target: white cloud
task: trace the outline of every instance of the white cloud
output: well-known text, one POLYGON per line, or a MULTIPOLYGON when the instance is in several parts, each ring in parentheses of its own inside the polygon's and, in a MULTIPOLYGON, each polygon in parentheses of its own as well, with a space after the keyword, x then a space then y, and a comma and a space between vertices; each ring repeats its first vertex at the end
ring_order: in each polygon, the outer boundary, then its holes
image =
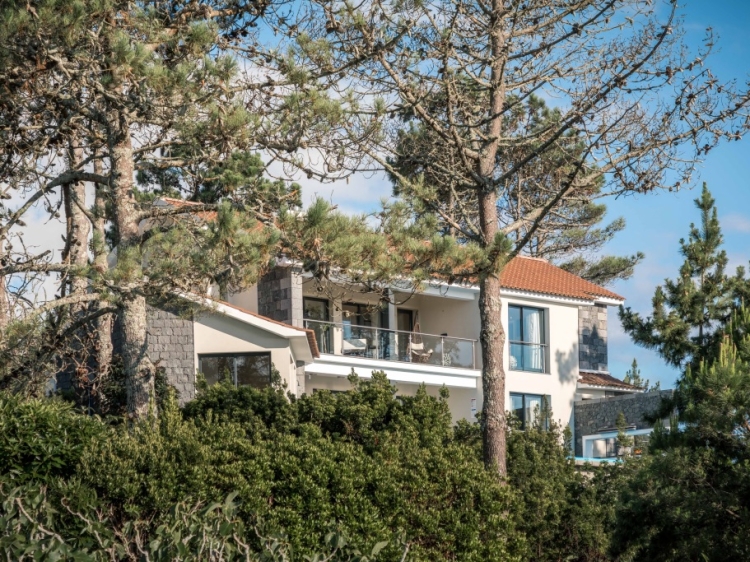
POLYGON ((739 214, 729 214, 721 218, 721 225, 724 230, 731 232, 750 233, 750 217, 739 214))
POLYGON ((371 212, 379 208, 381 200, 390 198, 392 194, 392 186, 383 174, 365 174, 359 173, 350 177, 348 181, 342 180, 328 184, 309 180, 299 182, 302 187, 302 194, 303 204, 307 205, 317 197, 321 197, 339 206, 340 211, 351 213, 371 212))

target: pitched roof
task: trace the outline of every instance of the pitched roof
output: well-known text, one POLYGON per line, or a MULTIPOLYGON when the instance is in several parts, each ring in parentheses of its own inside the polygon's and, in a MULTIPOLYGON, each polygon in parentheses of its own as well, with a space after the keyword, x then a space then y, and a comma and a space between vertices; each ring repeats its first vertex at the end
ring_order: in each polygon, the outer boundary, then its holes
POLYGON ((624 390, 639 391, 643 389, 629 384, 608 374, 599 372, 591 371, 579 370, 579 383, 592 386, 609 387, 613 387, 624 390))
POLYGON ((232 308, 245 314, 253 316, 260 319, 283 327, 301 332, 305 334, 312 354, 314 358, 319 358, 320 354, 317 343, 315 333, 312 329, 306 328, 302 328, 281 322, 264 316, 224 301, 217 300, 216 302, 226 307, 232 308))
POLYGON ((619 295, 600 286, 585 280, 578 276, 568 272, 542 259, 519 256, 507 263, 501 273, 501 284, 503 288, 585 300, 594 300, 598 297, 622 301, 626 300, 619 295))

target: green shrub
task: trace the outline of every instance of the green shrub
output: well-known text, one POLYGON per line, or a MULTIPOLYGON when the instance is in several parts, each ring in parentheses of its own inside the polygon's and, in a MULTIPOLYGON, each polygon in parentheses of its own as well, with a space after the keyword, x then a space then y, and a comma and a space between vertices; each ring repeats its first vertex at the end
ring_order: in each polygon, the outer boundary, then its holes
POLYGON ((568 561, 589 562, 609 560, 607 552, 615 521, 614 511, 618 488, 624 475, 622 466, 589 467, 585 474, 577 470, 570 455, 569 435, 552 419, 551 412, 537 419, 550 419, 548 424, 536 423, 524 431, 510 430, 508 434, 508 482, 523 500, 519 504, 517 525, 527 539, 530 559, 537 561, 568 561))
POLYGON ((57 399, 26 399, 5 393, 0 393, 0 477, 20 483, 31 481, 44 482, 53 477, 70 477, 76 473, 78 463, 87 444, 104 438, 108 429, 97 419, 81 415, 69 404, 57 399))
POLYGON ((93 441, 80 463, 81 473, 99 494, 115 502, 129 516, 153 517, 188 496, 203 501, 217 501, 236 490, 240 516, 249 527, 259 520, 276 532, 283 530, 294 553, 311 555, 335 525, 359 548, 366 550, 381 539, 390 542, 381 554, 388 559, 399 559, 401 538, 410 544, 410 560, 519 560, 524 544, 513 525, 514 495, 495 475, 485 470, 474 448, 455 440, 447 404, 420 391, 415 397, 395 399, 394 389, 382 374, 370 381, 353 380, 354 390, 339 395, 323 392, 289 402, 280 391, 214 386, 186 408, 183 420, 174 406, 167 406, 159 420, 113 431, 108 439, 93 441))
MULTIPOLYGON (((221 562, 254 560, 260 562, 285 562, 298 559, 283 536, 265 535, 258 529, 248 529, 239 517, 233 494, 221 502, 206 504, 187 500, 177 503, 164 519, 156 522, 145 520, 127 520, 121 523, 112 518, 102 504, 92 503, 71 509, 71 498, 36 485, 11 488, 0 486, 0 551, 9 560, 55 561, 60 560, 88 561, 149 560, 156 562, 196 562, 200 561, 221 562), (258 536, 257 547, 245 540, 248 535, 258 536), (60 512, 67 512, 67 517, 60 517, 60 512)), ((335 531, 327 534, 319 550, 310 560, 337 562, 375 562, 386 543, 380 541, 365 553, 350 545, 345 535, 335 531)))
POLYGON ((339 394, 323 392, 291 401, 278 389, 259 390, 218 385, 206 390, 182 411, 173 398, 167 399, 158 419, 112 425, 82 415, 57 400, 23 401, 3 396, 0 426, 10 428, 2 437, 4 470, 0 482, 4 504, 0 532, 8 551, 22 553, 37 546, 41 558, 99 559, 107 552, 113 560, 139 556, 127 549, 139 542, 152 560, 183 556, 178 549, 193 549, 198 535, 223 546, 227 561, 234 550, 269 560, 302 560, 323 551, 352 560, 378 549, 381 560, 400 560, 408 547, 408 560, 504 561, 525 559, 525 537, 516 527, 518 514, 523 512, 517 493, 484 467, 474 437, 477 428, 466 423, 454 431, 445 397, 431 398, 423 388, 413 397, 398 397, 383 373, 366 382, 352 377, 353 390, 339 394), (231 508, 224 507, 229 496, 234 497, 231 508))

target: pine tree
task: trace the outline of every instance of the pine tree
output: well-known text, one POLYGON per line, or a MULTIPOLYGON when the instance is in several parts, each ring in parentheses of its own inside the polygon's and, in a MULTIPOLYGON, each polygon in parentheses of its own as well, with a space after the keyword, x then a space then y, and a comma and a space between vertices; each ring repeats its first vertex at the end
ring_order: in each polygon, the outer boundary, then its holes
POLYGON ((704 358, 695 366, 689 365, 679 382, 671 405, 676 407, 677 416, 672 418, 669 432, 657 424, 649 442, 649 454, 622 491, 618 512, 613 554, 627 560, 679 561, 684 560, 745 560, 750 558, 750 542, 746 539, 750 521, 750 374, 750 308, 744 307, 735 311, 727 323, 716 330, 718 346, 710 345, 698 355, 704 358))
POLYGON ((716 85, 714 77, 691 71, 704 63, 714 41, 707 37, 705 52, 693 54, 683 45, 678 4, 660 0, 656 9, 651 0, 552 2, 548 0, 479 3, 472 0, 349 4, 310 0, 322 23, 305 29, 308 35, 293 48, 297 65, 311 63, 328 72, 342 71, 347 121, 340 126, 355 152, 368 160, 366 169, 384 169, 399 179, 399 189, 418 214, 432 213, 437 231, 475 242, 482 250, 483 258, 450 279, 457 281, 472 279, 480 288, 479 307, 483 397, 482 416, 485 462, 505 475, 506 379, 503 356, 506 345, 500 275, 508 260, 527 251, 539 233, 566 203, 585 205, 599 188, 598 198, 681 188, 690 178, 696 161, 722 139, 735 139, 746 126, 743 113, 750 97, 728 84, 716 85), (401 158, 405 111, 414 116, 414 123, 439 141, 419 153, 421 161, 446 177, 440 186, 399 173, 393 164, 401 158), (560 114, 545 127, 527 119, 507 128, 512 116, 534 94, 561 95, 560 114), (519 219, 504 223, 497 205, 513 193, 521 194, 519 219), (532 182, 539 169, 552 173, 553 182, 532 182), (580 151, 566 151, 567 143, 581 143, 580 151), (719 106, 728 109, 717 114, 709 109, 719 106), (514 188, 535 185, 525 193, 514 188), (613 21, 622 27, 613 34, 613 21), (445 103, 434 103, 437 94, 445 103))
POLYGON ((711 350, 715 350, 718 344, 718 329, 727 323, 750 287, 750 279, 745 278, 744 269, 739 267, 735 277, 726 274, 727 254, 721 247, 723 239, 714 200, 704 182, 701 196, 694 201, 702 217, 699 225, 691 224, 689 238, 680 240, 681 252, 685 259, 676 280, 668 280, 656 289, 652 300, 653 308, 652 315, 646 318, 628 308, 620 307, 619 315, 624 329, 637 344, 649 349, 655 349, 668 364, 677 367, 683 367, 690 363, 696 366, 711 350))
POLYGON ((642 389, 647 392, 658 390, 660 389, 660 383, 658 382, 651 386, 649 380, 641 377, 641 372, 638 366, 637 359, 634 358, 630 368, 626 373, 623 382, 642 389))
POLYGON ((627 420, 622 410, 618 415, 616 422, 616 427, 618 431, 617 438, 617 456, 628 456, 634 443, 634 440, 632 436, 627 435, 627 426, 628 428, 627 420))
MULTIPOLYGON (((600 285, 630 277, 644 255, 639 252, 631 256, 591 256, 625 228, 625 221, 622 217, 603 225, 607 207, 596 200, 603 186, 603 181, 598 181, 588 190, 581 190, 575 197, 563 198, 553 213, 541 219, 531 240, 522 250, 523 254, 550 260, 564 269, 600 285)), ((390 174, 395 197, 401 196, 415 203, 413 192, 403 187, 403 178, 412 183, 422 182, 433 191, 434 204, 440 206, 440 212, 448 218, 442 222, 441 229, 452 235, 459 235, 456 224, 467 230, 478 223, 479 210, 470 188, 472 171, 461 169, 458 150, 451 142, 418 121, 411 110, 403 110, 403 119, 410 126, 400 133, 396 156, 391 162, 394 172, 390 174)), ((501 227, 516 223, 551 196, 562 178, 569 174, 586 149, 576 133, 568 132, 558 142, 558 147, 538 159, 530 170, 508 180, 497 202, 497 212, 501 227)), ((516 135, 526 129, 535 134, 558 125, 561 118, 561 110, 549 107, 539 96, 531 95, 524 100, 511 95, 508 104, 515 108, 506 115, 503 126, 506 135, 516 135)), ((511 145, 501 147, 496 156, 498 174, 503 168, 512 167, 526 152, 511 145)), ((446 105, 445 95, 432 94, 433 112, 446 105)), ((525 236, 525 228, 513 231, 513 239, 517 242, 525 236)), ((425 213, 430 207, 417 204, 425 213)))
MULTIPOLYGON (((69 346, 71 338, 83 328, 99 331, 99 371, 113 354, 104 343, 110 330, 116 330, 130 413, 136 417, 147 414, 154 391, 155 366, 148 353, 147 305, 185 305, 178 295, 188 292, 202 293, 213 283, 239 290, 254 282, 278 253, 332 270, 343 260, 360 272, 383 255, 386 239, 377 240, 363 217, 337 218, 330 205, 314 205, 316 236, 299 234, 299 229, 312 223, 285 211, 299 202, 299 190, 286 182, 268 180, 257 152, 312 175, 314 171, 296 153, 301 149, 333 151, 336 144, 328 141, 339 102, 330 100, 312 75, 291 67, 272 74, 284 87, 258 70, 277 58, 275 39, 264 45, 258 26, 297 38, 299 21, 253 2, 177 3, 159 0, 147 3, 113 0, 70 2, 66 0, 14 0, 0 4, 0 133, 4 150, 0 165, 2 198, 18 197, 19 204, 0 206, 0 245, 3 251, 0 288, 15 275, 14 291, 58 274, 66 276, 65 292, 40 303, 30 294, 23 295, 31 303, 21 325, 4 331, 0 357, 0 385, 16 387, 31 377, 48 378, 69 346), (71 225, 66 261, 55 262, 52 251, 35 255, 22 243, 10 248, 9 238, 38 201, 53 220, 63 202, 71 225), (186 195, 200 204, 177 208, 154 207, 144 191, 186 195), (83 181, 94 185, 95 207, 84 201, 83 181), (93 232, 94 261, 87 264, 88 235, 81 222, 93 232), (208 210, 215 214, 216 221, 188 220, 208 210), (102 258, 111 251, 118 257, 112 270, 102 258), (75 307, 81 314, 74 322, 65 321, 67 311, 75 307), (256 71, 242 73, 239 58, 256 71), (349 248, 332 243, 347 239, 349 248)), ((372 268, 378 272, 393 271, 385 265, 372 268)), ((0 322, 6 321, 5 307, 0 307, 0 322)))

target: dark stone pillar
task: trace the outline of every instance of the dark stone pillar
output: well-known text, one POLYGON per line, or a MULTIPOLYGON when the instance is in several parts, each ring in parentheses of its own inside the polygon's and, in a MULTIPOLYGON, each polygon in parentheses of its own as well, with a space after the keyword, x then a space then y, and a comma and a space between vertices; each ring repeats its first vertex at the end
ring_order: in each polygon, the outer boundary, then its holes
POLYGON ((579 306, 579 369, 586 370, 608 372, 607 339, 607 307, 603 305, 594 305, 590 306, 579 306))
POLYGON ((153 307, 148 307, 148 346, 150 359, 161 369, 165 371, 168 383, 178 391, 180 405, 195 398, 195 361, 193 320, 188 317, 182 317, 172 311, 153 307))
POLYGON ((263 316, 298 327, 302 327, 303 321, 302 290, 302 279, 298 271, 291 267, 276 267, 261 278, 258 284, 258 312, 263 316))

